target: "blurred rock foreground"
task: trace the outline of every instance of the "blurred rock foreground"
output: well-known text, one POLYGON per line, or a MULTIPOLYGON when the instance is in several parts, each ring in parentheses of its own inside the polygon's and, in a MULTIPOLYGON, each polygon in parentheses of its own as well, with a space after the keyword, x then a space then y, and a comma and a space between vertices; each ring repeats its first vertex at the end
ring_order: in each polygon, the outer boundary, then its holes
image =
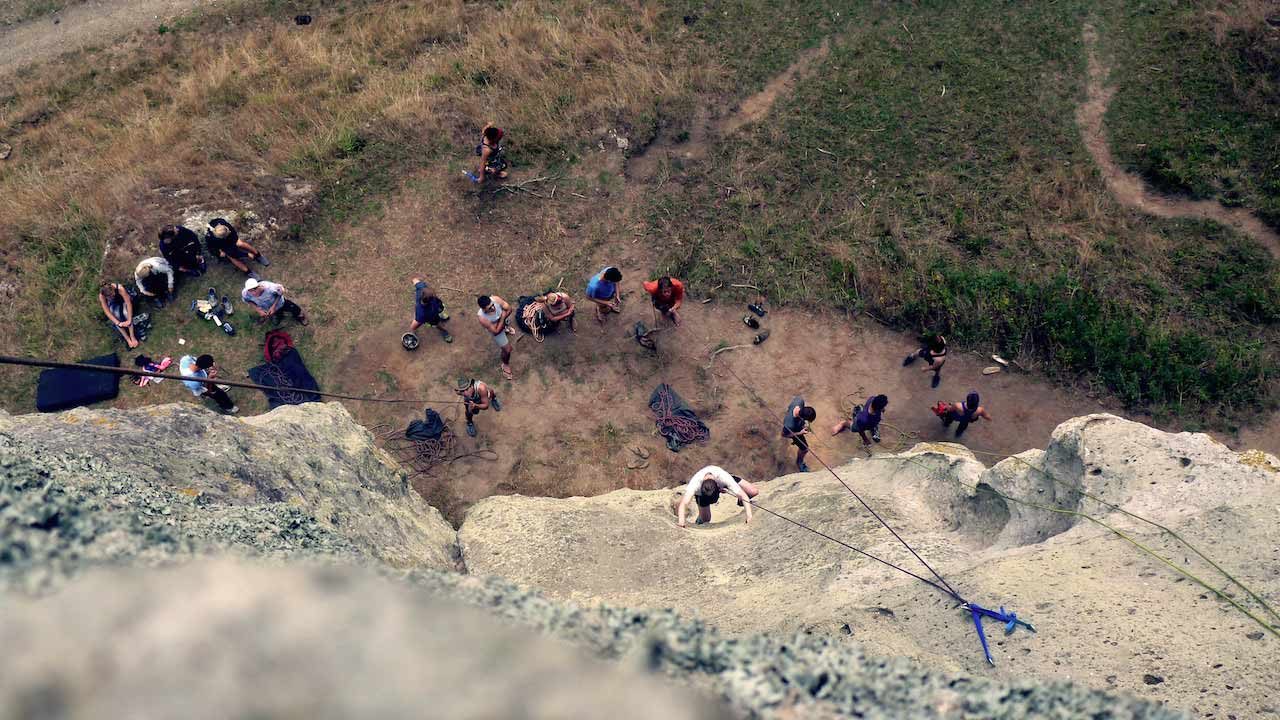
MULTIPOLYGON (((1276 640, 1247 618, 1095 524, 1048 507, 1092 513, 1220 587, 1224 581, 1155 528, 1099 507, 1083 491, 1149 517, 1197 542, 1205 552, 1274 604, 1280 593, 1280 461, 1260 453, 1236 454, 1200 434, 1171 435, 1109 416, 1080 417, 1059 427, 1046 448, 986 467, 959 445, 923 445, 900 455, 856 461, 838 469, 964 595, 989 606, 1007 605, 1037 624, 1038 634, 987 627, 998 668, 986 668, 970 622, 945 595, 763 513, 746 526, 731 501, 716 505, 712 526, 678 531, 668 508, 672 491, 620 491, 596 498, 491 497, 474 507, 458 533, 408 487, 403 474, 339 404, 312 404, 236 420, 179 403, 132 411, 73 411, 56 415, 0 416, 0 685, 0 718, 585 717, 1143 718, 1261 716, 1276 711, 1276 640)), ((811 473, 765 482, 758 502, 878 555, 923 572, 830 475, 811 473)))

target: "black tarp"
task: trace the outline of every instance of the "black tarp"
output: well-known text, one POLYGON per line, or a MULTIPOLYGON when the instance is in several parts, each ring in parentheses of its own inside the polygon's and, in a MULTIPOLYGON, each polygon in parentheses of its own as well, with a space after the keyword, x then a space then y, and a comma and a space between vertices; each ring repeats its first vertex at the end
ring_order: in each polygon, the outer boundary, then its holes
POLYGON ((264 391, 271 409, 286 404, 300 404, 308 402, 319 402, 322 398, 307 390, 320 390, 319 386, 305 365, 296 348, 289 348, 277 362, 260 365, 249 369, 249 376, 254 383, 276 389, 264 391))
MULTIPOLYGON (((118 397, 120 376, 112 373, 56 368, 40 372, 36 393, 36 407, 39 412, 54 412, 112 399, 118 397)), ((116 353, 79 361, 84 364, 120 367, 120 360, 116 353)))

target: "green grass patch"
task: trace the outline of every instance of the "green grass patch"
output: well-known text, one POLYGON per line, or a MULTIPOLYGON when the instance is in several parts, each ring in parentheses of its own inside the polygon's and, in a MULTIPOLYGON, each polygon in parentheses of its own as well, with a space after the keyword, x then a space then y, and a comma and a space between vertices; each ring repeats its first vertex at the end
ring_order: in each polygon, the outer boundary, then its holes
POLYGON ((1182 2, 1143 0, 1116 6, 1101 29, 1101 42, 1112 65, 1111 82, 1118 88, 1105 119, 1116 158, 1160 190, 1254 209, 1269 225, 1280 230, 1280 76, 1280 32, 1268 25, 1265 5, 1252 0, 1182 2))
MULTIPOLYGON (((711 149, 711 159, 677 186, 652 198, 647 216, 656 234, 684 239, 662 263, 702 287, 741 281, 762 287, 774 301, 864 309, 908 329, 937 328, 962 345, 1043 359, 1053 372, 1103 383, 1131 407, 1180 411, 1214 407, 1229 417, 1263 403, 1278 371, 1275 352, 1280 305, 1280 275, 1273 260, 1253 243, 1211 223, 1152 220, 1134 228, 1097 179, 1074 122, 1075 105, 1083 96, 1085 65, 1079 34, 1093 7, 1084 2, 1009 4, 972 0, 858 8, 811 77, 775 105, 770 116, 711 149)), ((733 56, 745 38, 723 37, 725 56, 733 56)))

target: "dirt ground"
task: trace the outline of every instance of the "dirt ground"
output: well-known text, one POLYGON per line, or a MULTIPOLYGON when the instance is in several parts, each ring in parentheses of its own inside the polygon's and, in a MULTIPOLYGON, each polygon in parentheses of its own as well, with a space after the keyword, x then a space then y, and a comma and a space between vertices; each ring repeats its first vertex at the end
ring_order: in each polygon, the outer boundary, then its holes
MULTIPOLYGON (((995 421, 971 426, 963 440, 986 461, 1046 444, 1051 430, 1066 418, 1099 411, 1125 413, 1083 388, 1064 387, 1016 368, 986 377, 980 371, 995 363, 981 354, 952 351, 936 391, 918 365, 900 366, 914 339, 867 319, 796 309, 773 309, 762 321, 771 336, 757 347, 742 320, 750 294, 727 294, 727 289, 690 287, 682 327, 659 333, 657 356, 634 343, 629 330, 637 320, 653 326, 655 318, 639 285, 653 271, 660 244, 682 240, 647 236, 643 196, 674 173, 669 157, 696 162, 714 137, 766 115, 771 103, 826 48, 824 44, 727 115, 695 118, 685 143, 662 134, 645 152, 626 159, 624 144, 606 128, 574 177, 546 177, 516 166, 505 190, 478 191, 454 172, 427 171, 407 179, 379 216, 336 229, 327 247, 267 240, 262 245, 275 261, 270 276, 285 283, 314 320, 304 331, 291 327, 313 372, 326 390, 386 398, 421 397, 421 404, 344 403, 373 432, 396 434, 429 405, 439 411, 456 432, 459 458, 413 479, 418 490, 456 524, 475 501, 493 494, 565 496, 600 494, 621 487, 651 489, 681 484, 699 467, 713 462, 749 479, 771 478, 794 467, 794 449, 779 437, 779 417, 794 394, 801 394, 818 410, 813 450, 833 466, 865 452, 855 435, 830 436, 830 429, 853 403, 882 392, 890 397, 883 442, 872 451, 887 452, 950 436, 928 409, 939 400, 958 401, 975 389, 995 421), (525 336, 514 345, 515 382, 503 381, 493 343, 475 320, 476 294, 498 294, 510 302, 560 285, 580 304, 578 333, 563 329, 540 344, 525 336), (646 403, 658 383, 669 382, 711 428, 710 442, 675 453, 667 450, 646 403), (424 327, 418 351, 404 351, 398 340, 411 321, 414 276, 426 277, 449 306, 452 345, 424 327), (587 277, 608 264, 624 272, 625 311, 600 328, 582 296, 587 277), (504 409, 478 417, 479 437, 467 438, 451 387, 458 376, 475 377, 497 388, 504 409), (714 358, 713 350, 743 344, 714 358)), ((121 406, 192 399, 179 385, 170 383, 142 395, 127 384, 121 406)), ((1280 453, 1279 416, 1269 426, 1241 433, 1240 443, 1280 453)))

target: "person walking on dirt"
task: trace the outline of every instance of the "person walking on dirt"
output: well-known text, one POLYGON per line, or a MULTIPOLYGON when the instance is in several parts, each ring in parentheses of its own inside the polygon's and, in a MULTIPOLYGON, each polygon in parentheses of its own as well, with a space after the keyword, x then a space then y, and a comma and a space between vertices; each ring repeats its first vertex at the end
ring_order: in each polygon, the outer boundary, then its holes
POLYGON ((920 349, 904 358, 903 363, 904 367, 911 365, 917 358, 924 359, 929 366, 922 369, 923 372, 933 372, 931 387, 936 388, 940 383, 940 372, 946 359, 947 349, 947 343, 945 337, 939 334, 930 334, 922 337, 920 349))
POLYGON ((196 233, 181 225, 167 225, 158 232, 160 253, 170 265, 179 272, 195 277, 202 275, 206 270, 206 264, 199 238, 196 233))
POLYGON ((477 296, 477 303, 479 307, 477 314, 478 321, 491 335, 495 344, 500 351, 501 367, 504 377, 510 381, 514 378, 510 363, 512 351, 508 335, 514 335, 515 331, 508 322, 513 311, 510 305, 503 299, 496 296, 477 296))
POLYGON ((108 319, 124 339, 128 348, 133 349, 137 348, 140 341, 135 332, 132 300, 124 286, 117 283, 105 283, 100 287, 99 294, 100 304, 108 319))
POLYGON ((685 486, 684 492, 675 509, 678 527, 686 527, 686 513, 691 500, 695 500, 698 508, 696 524, 705 524, 711 521, 710 505, 717 503, 721 492, 727 492, 736 497, 739 505, 744 508, 746 524, 752 521, 752 506, 751 499, 759 495, 759 490, 751 483, 732 475, 719 466, 709 465, 696 472, 685 486))
POLYGON ((257 280, 257 275, 249 267, 246 261, 251 259, 266 267, 270 266, 269 260, 251 244, 240 238, 235 228, 223 218, 215 218, 209 221, 205 236, 205 241, 211 254, 230 264, 243 273, 257 280))
POLYGON ((481 381, 463 377, 459 379, 455 391, 464 403, 467 435, 473 438, 477 436, 477 431, 473 421, 474 416, 491 406, 495 412, 501 412, 501 404, 494 390, 481 381))
POLYGON ((663 276, 655 280, 642 283, 644 289, 651 297, 653 307, 676 326, 679 326, 681 321, 678 311, 683 302, 685 294, 684 284, 679 280, 663 276))
POLYGON ((486 124, 482 131, 481 143, 477 146, 475 151, 480 160, 475 174, 468 174, 472 181, 478 183, 490 178, 504 179, 508 177, 508 164, 505 154, 505 149, 501 144, 505 133, 501 128, 495 127, 491 122, 486 124))
POLYGON ((158 308, 163 308, 174 296, 174 273, 170 264, 162 257, 150 257, 141 261, 135 268, 135 281, 138 291, 145 296, 158 308))
POLYGON ((249 278, 245 283, 241 299, 253 307, 259 316, 259 324, 272 316, 278 325, 286 312, 292 315, 299 324, 306 326, 310 323, 304 312, 297 304, 285 297, 286 289, 277 283, 249 278))
MULTIPOLYGON (((234 414, 238 412, 238 408, 224 389, 213 383, 207 383, 184 379, 183 384, 198 398, 205 398, 213 400, 219 407, 224 414, 234 414)), ((190 355, 183 356, 179 362, 179 372, 184 377, 213 379, 218 375, 212 355, 204 354, 197 358, 190 355)))
POLYGON ((617 267, 608 266, 590 279, 586 288, 587 299, 596 305, 596 317, 603 327, 609 313, 621 313, 621 302, 618 284, 622 281, 622 274, 617 267))
POLYGON ((782 432, 782 437, 787 438, 797 447, 796 466, 800 472, 808 472, 809 468, 804 459, 809 450, 807 436, 810 432, 807 424, 816 420, 816 410, 806 405, 802 396, 795 396, 788 407, 784 417, 782 432))
POLYGON ((982 419, 993 421, 992 417, 980 403, 979 393, 971 391, 963 402, 950 404, 940 403, 942 412, 938 413, 944 428, 948 427, 954 422, 958 423, 955 433, 955 438, 960 438, 970 424, 982 419))
POLYGON ((409 332, 414 332, 424 324, 437 329, 446 343, 452 343, 453 339, 443 324, 450 318, 443 303, 422 277, 416 277, 412 280, 415 293, 415 317, 409 328, 409 332))
POLYGON ((567 320, 571 331, 576 334, 575 318, 576 308, 572 299, 566 292, 550 291, 546 295, 537 297, 535 301, 543 304, 545 314, 548 321, 554 323, 567 320))
POLYGON ((864 446, 872 444, 865 433, 870 432, 872 440, 876 443, 881 443, 879 428, 883 412, 888 403, 888 397, 882 394, 868 398, 865 404, 854 406, 851 419, 842 421, 832 429, 832 437, 846 430, 850 430, 858 433, 864 446))

